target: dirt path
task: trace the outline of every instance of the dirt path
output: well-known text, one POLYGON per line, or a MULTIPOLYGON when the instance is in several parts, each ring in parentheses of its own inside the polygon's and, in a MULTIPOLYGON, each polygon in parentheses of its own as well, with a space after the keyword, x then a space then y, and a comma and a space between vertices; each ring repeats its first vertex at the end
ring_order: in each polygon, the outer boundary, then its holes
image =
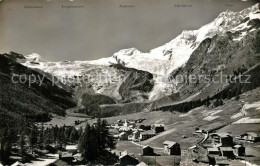
POLYGON ((198 144, 202 144, 207 140, 209 136, 209 133, 208 130, 206 134, 204 134, 204 138, 197 143, 198 144))

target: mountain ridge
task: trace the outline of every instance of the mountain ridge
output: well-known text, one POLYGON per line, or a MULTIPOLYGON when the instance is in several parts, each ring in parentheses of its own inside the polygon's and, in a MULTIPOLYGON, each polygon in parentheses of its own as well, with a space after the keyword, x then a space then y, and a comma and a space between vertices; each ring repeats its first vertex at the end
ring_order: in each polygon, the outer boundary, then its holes
MULTIPOLYGON (((259 2, 253 6, 238 12, 227 11, 220 13, 218 17, 211 22, 203 26, 197 30, 185 30, 178 36, 169 42, 146 53, 141 52, 135 48, 124 49, 117 52, 111 57, 107 58, 104 58, 92 61, 76 61, 72 62, 68 61, 56 62, 41 62, 41 57, 36 58, 33 62, 32 58, 21 64, 33 68, 37 68, 58 77, 64 78, 68 77, 73 79, 76 77, 83 77, 87 75, 92 75, 93 79, 91 83, 89 80, 87 84, 91 84, 91 89, 96 93, 105 94, 114 97, 110 94, 118 94, 118 88, 117 86, 120 82, 117 77, 128 73, 123 69, 117 69, 112 67, 116 65, 122 65, 125 69, 130 68, 139 71, 144 71, 152 74, 154 84, 152 89, 143 100, 156 100, 160 98, 174 93, 178 93, 179 88, 174 85, 164 81, 174 73, 180 69, 186 66, 192 55, 204 41, 213 38, 217 35, 221 38, 221 36, 228 36, 232 37, 234 42, 242 42, 242 39, 246 37, 250 33, 257 30, 259 27, 254 25, 257 24, 259 8, 259 2), (100 72, 112 79, 110 83, 104 82, 106 83, 99 82, 98 79, 100 72), (252 24, 255 20, 256 24, 252 24)), ((83 86, 81 82, 75 86, 83 86)), ((35 56, 26 56, 30 58, 35 56)))

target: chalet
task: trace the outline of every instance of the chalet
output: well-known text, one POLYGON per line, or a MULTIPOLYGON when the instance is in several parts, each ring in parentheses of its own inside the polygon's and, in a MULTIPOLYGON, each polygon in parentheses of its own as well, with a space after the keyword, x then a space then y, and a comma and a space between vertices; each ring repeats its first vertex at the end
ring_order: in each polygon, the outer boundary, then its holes
POLYGON ((237 156, 245 156, 245 147, 242 145, 235 145, 234 148, 234 154, 237 156))
POLYGON ((208 155, 207 158, 208 156, 208 161, 210 166, 212 166, 210 165, 214 166, 216 165, 216 161, 215 156, 208 155))
POLYGON ((154 149, 152 147, 148 146, 144 146, 143 149, 143 156, 152 156, 156 153, 154 153, 154 149))
POLYGON ((207 148, 208 154, 209 155, 219 155, 220 153, 218 148, 216 147, 212 147, 214 148, 207 148))
POLYGON ((137 130, 133 132, 133 140, 135 140, 139 139, 140 135, 140 131, 137 130))
POLYGON ((66 145, 65 149, 67 149, 65 150, 73 154, 76 154, 77 150, 77 145, 66 145))
POLYGON ((163 141, 164 148, 164 152, 169 155, 181 155, 180 143, 179 145, 178 143, 171 141, 165 141, 164 143, 163 141))
POLYGON ((130 136, 125 132, 123 132, 119 134, 119 139, 122 140, 128 140, 128 136, 130 136))
POLYGON ((139 139, 143 141, 144 140, 146 140, 156 135, 155 134, 155 133, 151 131, 148 131, 144 132, 140 134, 140 138, 139 139))
POLYGON ((139 162, 135 157, 128 154, 126 154, 119 157, 119 165, 122 166, 137 165, 139 162))
POLYGON ((219 150, 220 148, 220 152, 221 156, 229 158, 234 158, 234 155, 232 147, 220 147, 219 150))
POLYGON ((233 144, 233 138, 230 134, 226 133, 215 133, 211 135, 212 139, 212 141, 213 145, 218 146, 227 147, 231 147, 233 144))
POLYGON ((151 128, 156 132, 154 133, 159 133, 164 131, 164 124, 153 124, 151 128))
POLYGON ((240 137, 240 139, 247 141, 253 142, 257 142, 260 141, 260 136, 258 132, 249 132, 242 134, 240 137))
POLYGON ((151 130, 151 125, 143 125, 143 124, 139 126, 139 129, 146 130, 151 130))

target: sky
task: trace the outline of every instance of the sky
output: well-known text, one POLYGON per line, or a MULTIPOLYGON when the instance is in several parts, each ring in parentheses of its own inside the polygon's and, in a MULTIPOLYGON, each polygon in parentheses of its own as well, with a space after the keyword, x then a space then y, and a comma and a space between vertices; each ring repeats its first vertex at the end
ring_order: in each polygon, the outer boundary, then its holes
POLYGON ((93 60, 111 56, 116 52, 122 49, 134 47, 143 52, 145 52, 162 45, 170 41, 180 34, 184 30, 189 30, 196 29, 210 22, 222 12, 227 10, 238 11, 253 5, 258 1, 252 0, 243 1, 239 0, 0 0, 0 53, 4 53, 14 51, 26 55, 32 53, 38 53, 45 59, 50 61, 77 60, 93 60))

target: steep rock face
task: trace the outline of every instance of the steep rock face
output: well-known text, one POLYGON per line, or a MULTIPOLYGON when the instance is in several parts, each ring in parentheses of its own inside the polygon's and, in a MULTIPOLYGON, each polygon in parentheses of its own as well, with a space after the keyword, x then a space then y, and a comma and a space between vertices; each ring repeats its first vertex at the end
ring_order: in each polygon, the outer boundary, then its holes
MULTIPOLYGON (((205 39, 192 54, 186 65, 173 72, 171 76, 174 80, 178 80, 177 76, 184 76, 184 78, 191 78, 191 76, 195 77, 193 83, 191 79, 187 79, 182 82, 175 84, 178 91, 176 92, 180 98, 179 100, 191 100, 204 99, 208 96, 211 96, 222 90, 224 88, 230 83, 230 78, 234 78, 237 74, 241 74, 260 62, 259 45, 257 45, 257 41, 259 37, 257 37, 260 32, 260 28, 259 19, 255 19, 251 20, 247 18, 241 22, 248 27, 234 31, 234 29, 238 29, 237 27, 227 32, 223 35, 215 35, 214 37, 205 39)), ((168 104, 175 103, 178 100, 168 100, 168 104)), ((176 94, 172 94, 174 95, 169 96, 176 96, 176 94)))
POLYGON ((132 102, 133 101, 137 101, 142 102, 148 99, 149 97, 149 93, 153 88, 154 85, 153 80, 153 75, 147 72, 135 70, 132 70, 131 72, 130 70, 128 75, 122 83, 119 89, 119 93, 122 97, 124 103, 132 102))
MULTIPOLYGON (((40 60, 36 62, 30 59, 25 62, 21 64, 36 69, 42 70, 45 72, 49 73, 55 77, 53 80, 58 80, 63 83, 70 86, 70 87, 74 88, 74 96, 80 100, 84 93, 95 94, 102 94, 110 97, 118 101, 130 100, 133 101, 140 101, 147 100, 148 92, 153 88, 153 84, 150 84, 152 78, 149 78, 148 82, 142 82, 146 75, 142 75, 149 72, 139 71, 134 69, 130 69, 120 65, 112 65, 108 66, 92 64, 87 61, 78 61, 72 62, 68 61, 58 62, 44 62, 40 60), (125 89, 123 91, 121 85, 125 87, 124 85, 130 82, 129 76, 136 86, 137 87, 128 87, 125 89), (137 74, 135 77, 131 77, 133 72, 137 74), (133 97, 137 95, 138 93, 140 97, 134 99, 133 97), (149 85, 149 90, 144 90, 148 87, 149 85)), ((25 58, 34 56, 30 56, 25 56, 25 58)))

